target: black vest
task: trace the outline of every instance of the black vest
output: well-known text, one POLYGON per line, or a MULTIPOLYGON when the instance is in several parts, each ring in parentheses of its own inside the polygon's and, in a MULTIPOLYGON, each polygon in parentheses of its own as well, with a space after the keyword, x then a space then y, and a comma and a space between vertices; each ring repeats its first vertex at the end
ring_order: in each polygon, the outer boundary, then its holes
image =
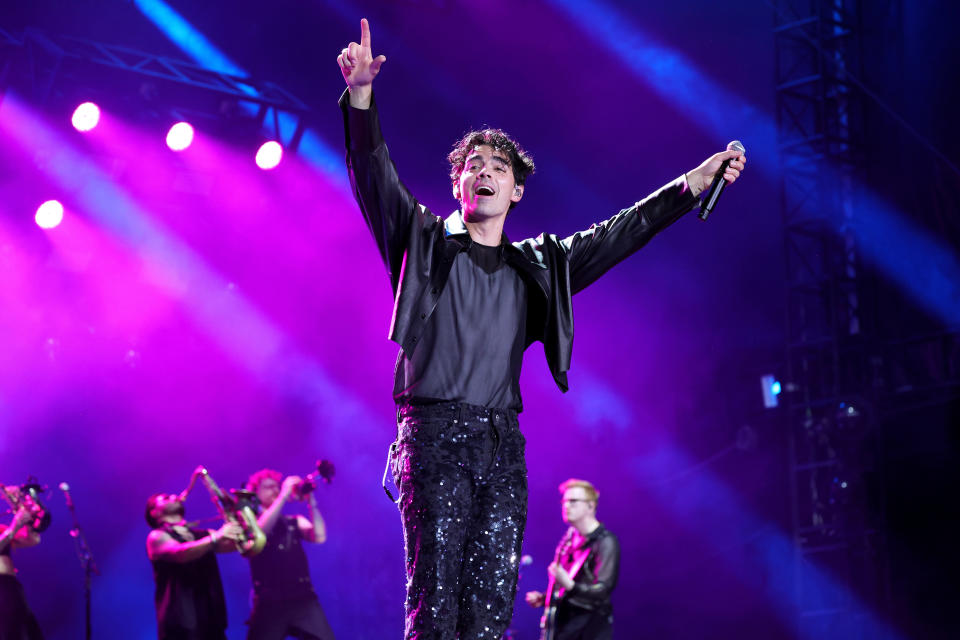
MULTIPOLYGON (((152 561, 155 583, 155 601, 158 625, 161 631, 168 630, 223 631, 227 625, 225 598, 215 553, 212 550, 192 562, 180 563, 160 560, 152 561)), ((178 542, 188 541, 172 527, 165 527, 166 532, 178 542)), ((200 529, 190 529, 195 539, 207 537, 210 532, 200 529)))
POLYGON ((267 538, 267 542, 262 552, 249 558, 255 599, 260 600, 282 600, 290 598, 315 597, 309 573, 309 568, 296 517, 283 515, 279 518, 267 538))

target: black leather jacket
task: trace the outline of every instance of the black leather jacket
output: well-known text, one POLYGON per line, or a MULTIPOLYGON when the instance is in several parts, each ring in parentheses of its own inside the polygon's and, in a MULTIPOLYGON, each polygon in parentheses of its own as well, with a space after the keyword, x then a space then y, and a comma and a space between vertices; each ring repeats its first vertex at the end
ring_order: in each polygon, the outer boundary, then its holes
MULTIPOLYGON (((382 136, 375 101, 367 111, 349 107, 349 94, 345 92, 339 102, 344 120, 347 165, 354 194, 388 270, 396 301, 389 336, 407 353, 412 353, 442 293, 457 254, 469 248, 472 241, 457 210, 443 221, 415 199, 401 182, 382 136)), ((527 345, 542 341, 550 370, 560 390, 567 391, 573 336, 572 295, 587 287, 609 269, 645 245, 657 233, 674 222, 699 203, 689 190, 684 176, 609 219, 564 239, 548 234, 510 244, 504 258, 524 279, 530 292, 526 325, 527 345)))
POLYGON ((602 525, 588 535, 583 546, 590 549, 590 553, 583 565, 574 577, 574 587, 564 593, 560 606, 569 605, 596 612, 601 615, 608 615, 612 614, 611 594, 616 585, 619 571, 620 549, 616 536, 602 525))

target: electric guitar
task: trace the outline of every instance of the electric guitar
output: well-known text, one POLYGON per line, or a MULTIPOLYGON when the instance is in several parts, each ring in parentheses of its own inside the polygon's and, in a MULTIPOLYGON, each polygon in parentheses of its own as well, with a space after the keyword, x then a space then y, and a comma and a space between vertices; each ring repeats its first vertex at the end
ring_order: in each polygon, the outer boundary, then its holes
MULTIPOLYGON (((556 631, 556 603, 562 596, 562 589, 556 589, 556 578, 553 574, 549 575, 544 604, 544 612, 541 618, 540 625, 541 631, 540 640, 554 640, 556 631)), ((572 543, 574 530, 571 526, 556 548, 553 563, 559 563, 561 558, 568 553, 572 543)))
MULTIPOLYGON (((541 633, 540 640, 555 640, 556 634, 556 623, 557 607, 564 594, 565 589, 556 585, 556 577, 550 574, 544 604, 544 613, 541 619, 541 633)), ((554 558, 554 562, 559 563, 561 558, 568 554, 573 544, 575 529, 571 526, 558 546, 554 558)), ((574 553, 574 561, 567 573, 573 580, 592 552, 588 546, 574 553)))

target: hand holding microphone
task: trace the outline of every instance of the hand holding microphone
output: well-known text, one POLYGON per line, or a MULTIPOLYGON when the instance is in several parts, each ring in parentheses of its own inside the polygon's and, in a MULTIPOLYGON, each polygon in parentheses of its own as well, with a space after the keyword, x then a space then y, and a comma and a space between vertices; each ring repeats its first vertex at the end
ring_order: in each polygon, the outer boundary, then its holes
MULTIPOLYGON (((706 220, 715 207, 720 196, 728 181, 724 176, 729 174, 731 183, 738 177, 745 164, 745 149, 740 141, 734 140, 728 144, 727 151, 713 156, 706 161, 691 174, 700 179, 700 190, 706 177, 712 173, 713 177, 712 182, 703 199, 698 216, 702 220, 706 220), (723 158, 718 169, 713 172, 708 171, 719 159, 723 158)), ((693 184, 691 188, 698 189, 693 184)))

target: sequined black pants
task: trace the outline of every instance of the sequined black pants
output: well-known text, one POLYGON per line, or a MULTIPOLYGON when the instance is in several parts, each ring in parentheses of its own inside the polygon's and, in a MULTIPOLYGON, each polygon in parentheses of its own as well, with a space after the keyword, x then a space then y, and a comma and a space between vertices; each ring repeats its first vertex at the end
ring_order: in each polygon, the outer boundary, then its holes
POLYGON ((399 503, 405 536, 407 583, 405 640, 500 640, 511 619, 516 591, 521 544, 526 520, 527 488, 524 439, 515 412, 452 403, 425 406, 401 405, 398 411, 399 433, 393 460, 394 478, 400 491, 399 503))

